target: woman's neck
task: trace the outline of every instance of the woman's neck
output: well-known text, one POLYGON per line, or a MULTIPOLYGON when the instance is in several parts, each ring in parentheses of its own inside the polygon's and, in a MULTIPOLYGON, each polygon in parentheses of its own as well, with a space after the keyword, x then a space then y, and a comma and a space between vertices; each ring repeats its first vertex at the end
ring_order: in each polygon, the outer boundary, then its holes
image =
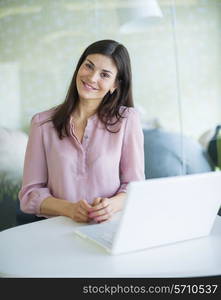
POLYGON ((99 106, 100 102, 100 101, 93 100, 89 99, 91 100, 80 100, 77 107, 76 108, 73 114, 76 117, 81 120, 85 120, 89 118, 96 113, 97 110, 99 106))

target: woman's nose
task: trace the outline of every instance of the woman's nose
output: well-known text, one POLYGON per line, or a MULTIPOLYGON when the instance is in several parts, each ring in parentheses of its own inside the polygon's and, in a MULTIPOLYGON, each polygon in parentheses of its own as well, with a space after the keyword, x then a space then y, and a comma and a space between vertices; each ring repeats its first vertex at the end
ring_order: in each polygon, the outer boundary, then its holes
POLYGON ((96 72, 91 72, 88 76, 88 77, 91 82, 96 82, 98 75, 96 72))

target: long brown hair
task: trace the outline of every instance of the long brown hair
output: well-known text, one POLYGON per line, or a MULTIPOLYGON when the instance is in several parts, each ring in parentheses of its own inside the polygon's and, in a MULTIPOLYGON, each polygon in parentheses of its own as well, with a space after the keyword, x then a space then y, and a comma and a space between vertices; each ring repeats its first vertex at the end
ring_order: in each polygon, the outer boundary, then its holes
POLYGON ((97 113, 98 117, 102 122, 107 130, 114 133, 114 131, 111 131, 110 126, 114 125, 119 122, 123 115, 122 111, 120 111, 120 106, 130 107, 134 107, 132 93, 132 83, 131 66, 129 54, 125 46, 113 40, 102 40, 93 43, 87 47, 81 56, 76 67, 73 77, 64 102, 53 109, 55 109, 52 116, 48 121, 52 121, 60 139, 66 136, 71 136, 68 129, 70 116, 76 108, 79 101, 79 97, 76 85, 76 79, 79 68, 85 60, 88 55, 93 54, 101 54, 112 58, 117 68, 117 79, 116 77, 117 87, 113 93, 108 92, 103 98, 98 108, 97 113))

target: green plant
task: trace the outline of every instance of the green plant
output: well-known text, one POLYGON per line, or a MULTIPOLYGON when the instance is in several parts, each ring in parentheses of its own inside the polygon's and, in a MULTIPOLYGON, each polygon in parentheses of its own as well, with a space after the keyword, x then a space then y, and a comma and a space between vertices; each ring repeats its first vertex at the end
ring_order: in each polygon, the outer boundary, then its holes
POLYGON ((13 201, 16 201, 18 197, 18 193, 21 187, 21 179, 9 179, 6 173, 2 173, 1 175, 0 173, 0 202, 4 201, 5 198, 9 198, 13 201))

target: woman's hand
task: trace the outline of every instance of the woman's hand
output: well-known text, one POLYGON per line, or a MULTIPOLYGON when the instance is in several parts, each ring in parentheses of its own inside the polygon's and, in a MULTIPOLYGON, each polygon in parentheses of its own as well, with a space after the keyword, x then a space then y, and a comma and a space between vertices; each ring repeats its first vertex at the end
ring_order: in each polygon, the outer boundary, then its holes
POLYGON ((88 214, 90 210, 93 207, 85 200, 81 200, 75 203, 71 203, 72 205, 72 207, 70 211, 70 216, 74 221, 78 222, 82 222, 86 223, 86 222, 90 221, 89 215, 88 214))
POLYGON ((112 216, 114 212, 114 207, 113 203, 110 198, 105 198, 97 197, 92 204, 92 208, 90 209, 89 216, 92 219, 97 222, 102 222, 111 219, 112 216))
POLYGON ((92 204, 92 206, 89 211, 90 211, 88 215, 89 217, 97 222, 101 222, 109 220, 112 218, 113 214, 122 209, 123 205, 123 201, 126 195, 126 193, 120 193, 115 196, 111 198, 102 198, 100 197, 96 198, 92 204))

